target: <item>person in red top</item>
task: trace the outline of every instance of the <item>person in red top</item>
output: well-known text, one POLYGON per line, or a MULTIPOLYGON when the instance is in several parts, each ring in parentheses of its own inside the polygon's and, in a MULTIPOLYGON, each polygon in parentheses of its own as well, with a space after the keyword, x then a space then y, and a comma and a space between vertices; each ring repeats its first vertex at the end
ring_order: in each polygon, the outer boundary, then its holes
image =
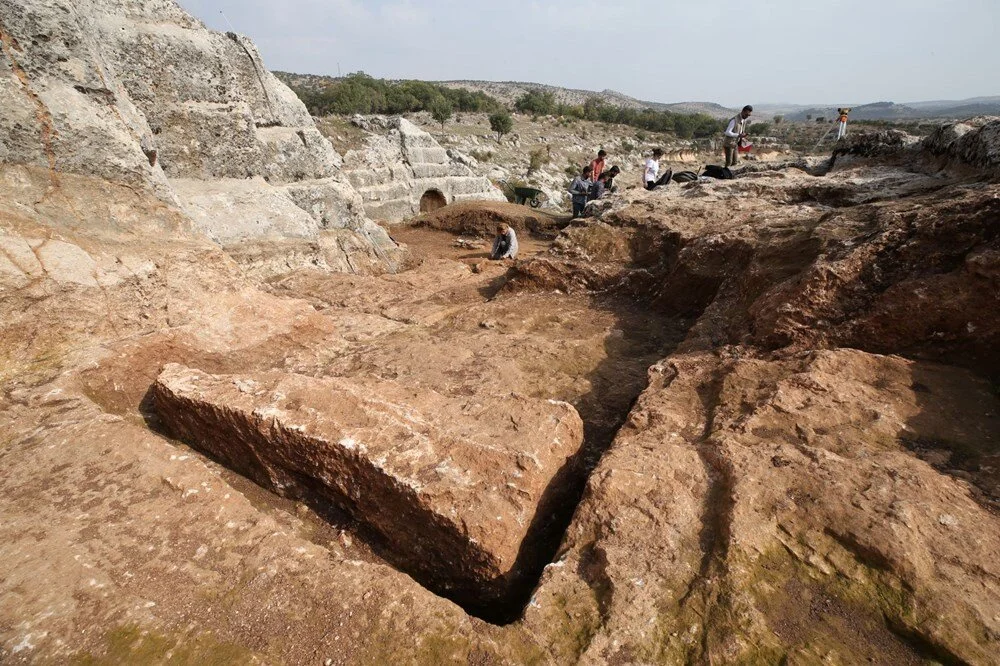
POLYGON ((592 171, 592 178, 595 183, 597 179, 603 171, 605 166, 605 158, 607 154, 604 149, 598 151, 597 158, 590 163, 592 171))

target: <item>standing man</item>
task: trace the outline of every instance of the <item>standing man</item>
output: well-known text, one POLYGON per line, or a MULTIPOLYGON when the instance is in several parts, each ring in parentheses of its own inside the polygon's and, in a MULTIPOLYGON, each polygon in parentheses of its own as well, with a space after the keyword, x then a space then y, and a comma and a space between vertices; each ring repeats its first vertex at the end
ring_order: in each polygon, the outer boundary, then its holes
POLYGON ((573 210, 573 218, 582 218, 591 188, 593 184, 592 177, 592 167, 588 165, 583 168, 581 176, 577 176, 573 181, 569 189, 569 193, 571 194, 573 210))
POLYGON ((748 105, 742 108, 740 113, 730 119, 724 133, 724 140, 723 142, 725 154, 726 167, 734 166, 738 160, 738 149, 740 140, 746 137, 746 124, 751 115, 753 110, 752 106, 748 105))
POLYGON ((605 150, 602 149, 598 151, 597 157, 590 164, 592 170, 591 177, 595 183, 605 169, 605 159, 607 154, 605 150))

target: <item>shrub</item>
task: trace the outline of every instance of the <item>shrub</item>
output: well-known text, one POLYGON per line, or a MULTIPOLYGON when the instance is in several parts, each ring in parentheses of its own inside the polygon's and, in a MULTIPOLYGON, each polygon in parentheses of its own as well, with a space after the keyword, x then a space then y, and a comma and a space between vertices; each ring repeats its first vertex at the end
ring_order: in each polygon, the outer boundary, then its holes
POLYGON ((542 147, 537 147, 529 153, 529 164, 526 177, 530 177, 535 172, 550 161, 550 157, 548 151, 542 147))
POLYGON ((436 84, 416 80, 390 81, 374 78, 361 71, 336 79, 319 89, 293 86, 293 90, 305 104, 312 115, 319 116, 334 114, 374 113, 395 114, 422 111, 432 111, 432 107, 442 99, 454 109, 465 112, 491 112, 503 108, 499 102, 485 93, 449 88, 436 84))
POLYGON ((453 114, 453 106, 446 100, 442 98, 441 99, 433 103, 430 110, 432 118, 441 125, 442 129, 444 128, 446 122, 453 114))
POLYGON ((533 91, 529 91, 515 101, 514 107, 518 112, 530 114, 534 116, 547 115, 552 114, 556 109, 556 104, 554 94, 550 92, 533 91))
POLYGON ((493 156, 493 152, 488 151, 470 150, 470 156, 480 162, 487 162, 491 160, 493 156))
POLYGON ((489 116, 489 121, 491 130, 497 133, 497 140, 499 143, 503 135, 510 132, 513 128, 513 119, 507 111, 503 110, 494 113, 489 116))

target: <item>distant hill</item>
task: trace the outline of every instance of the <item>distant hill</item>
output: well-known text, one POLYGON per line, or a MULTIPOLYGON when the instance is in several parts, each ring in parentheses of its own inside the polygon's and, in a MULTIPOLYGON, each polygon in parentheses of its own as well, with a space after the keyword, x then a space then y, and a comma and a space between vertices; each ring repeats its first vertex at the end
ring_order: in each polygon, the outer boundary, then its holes
POLYGON ((711 102, 694 102, 664 103, 641 100, 610 89, 599 91, 581 90, 528 82, 499 82, 468 80, 434 82, 441 85, 486 93, 511 107, 515 101, 529 91, 552 93, 559 104, 582 105, 590 98, 596 97, 606 104, 634 109, 651 108, 658 111, 668 111, 681 114, 690 114, 701 113, 720 119, 730 117, 735 111, 711 102))
MULTIPOLYGON (((551 92, 559 104, 582 105, 588 98, 595 97, 607 104, 632 109, 649 108, 681 114, 705 114, 717 119, 726 119, 737 111, 716 103, 695 101, 670 103, 641 100, 610 89, 599 91, 582 90, 529 82, 468 80, 452 80, 431 82, 445 87, 486 93, 508 107, 512 107, 515 101, 529 91, 551 92)), ((857 120, 908 120, 932 118, 959 119, 982 115, 1000 115, 1000 96, 986 96, 960 100, 936 100, 904 103, 884 102, 845 105, 852 107, 851 118, 857 120)), ((792 104, 757 102, 751 101, 755 108, 755 118, 768 121, 772 116, 781 115, 791 121, 806 121, 808 116, 832 118, 840 104, 792 104)), ((282 72, 274 72, 284 83, 297 90, 319 89, 337 79, 331 76, 282 72)))
POLYGON ((906 105, 923 112, 940 113, 948 113, 956 109, 976 108, 989 109, 989 113, 994 114, 1000 111, 1000 96, 986 96, 984 97, 978 97, 961 100, 942 100, 915 102, 910 102, 906 105))
MULTIPOLYGON (((850 118, 856 120, 906 120, 929 119, 961 119, 981 115, 1000 115, 1000 96, 974 98, 967 100, 944 100, 899 104, 891 102, 881 102, 851 106, 850 118)), ((788 120, 807 120, 807 116, 832 118, 836 113, 837 106, 819 105, 800 109, 787 115, 788 120)))
MULTIPOLYGON (((919 117, 918 112, 913 108, 891 102, 879 102, 875 103, 859 105, 851 107, 850 118, 854 120, 899 120, 919 117)), ((837 112, 837 107, 817 107, 807 108, 787 116, 787 120, 796 121, 803 121, 822 117, 832 120, 837 112)))
POLYGON ((596 91, 580 90, 527 82, 499 82, 467 80, 433 82, 450 88, 463 89, 487 94, 508 106, 513 106, 514 102, 529 91, 553 93, 557 103, 572 105, 581 105, 594 96, 608 104, 627 108, 640 109, 653 106, 652 104, 638 100, 613 90, 596 91))
POLYGON ((731 117, 736 113, 738 109, 731 109, 715 103, 707 102, 686 102, 663 104, 665 103, 647 102, 643 103, 655 109, 670 111, 676 113, 699 113, 708 115, 718 119, 727 119, 731 117))

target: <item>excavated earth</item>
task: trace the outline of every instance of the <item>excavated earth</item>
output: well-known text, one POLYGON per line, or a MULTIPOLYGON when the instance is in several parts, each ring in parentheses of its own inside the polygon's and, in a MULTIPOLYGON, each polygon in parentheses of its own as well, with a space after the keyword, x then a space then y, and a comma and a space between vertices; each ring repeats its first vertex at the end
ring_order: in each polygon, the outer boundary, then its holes
POLYGON ((0 659, 3 663, 628 664, 997 663, 1000 630, 1000 119, 945 126, 922 143, 893 131, 851 137, 831 161, 745 167, 733 181, 697 182, 650 192, 626 189, 594 206, 595 217, 569 222, 497 202, 449 206, 389 232, 365 216, 363 203, 299 101, 268 74, 249 39, 210 32, 172 1, 0 1, 0 228, 0 659), (514 261, 488 261, 489 235, 499 220, 518 229, 522 254, 514 261))
MULTIPOLYGON (((489 262, 485 250, 442 229, 396 227, 391 235, 408 246, 415 267, 395 274, 361 275, 302 267, 261 281, 211 244, 170 230, 172 211, 127 189, 79 176, 47 198, 22 185, 18 205, 5 209, 5 258, 19 261, 13 237, 48 238, 30 250, 41 268, 33 282, 5 286, 0 456, 5 472, 0 481, 0 638, 4 662, 161 663, 993 663, 1000 643, 1000 410, 998 336, 1000 329, 1000 185, 990 173, 919 148, 892 158, 844 158, 824 177, 790 167, 650 193, 627 191, 549 242, 526 233, 516 262, 489 262), (46 278, 75 269, 68 242, 150 264, 146 275, 103 285, 46 278), (158 232, 94 235, 52 220, 60 196, 81 216, 122 203, 121 226, 157 225, 158 232)), ((4 177, 30 183, 33 170, 19 166, 4 177)))

